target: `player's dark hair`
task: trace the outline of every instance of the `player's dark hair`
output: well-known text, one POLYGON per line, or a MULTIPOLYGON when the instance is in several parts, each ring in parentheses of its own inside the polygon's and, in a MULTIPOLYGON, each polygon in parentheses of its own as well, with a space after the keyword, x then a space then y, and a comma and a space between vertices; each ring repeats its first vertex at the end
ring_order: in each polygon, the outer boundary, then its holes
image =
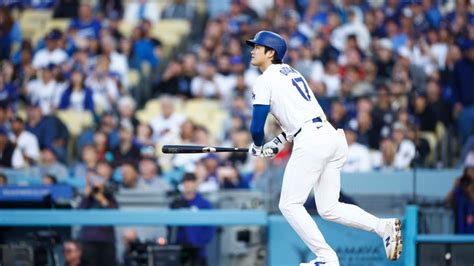
POLYGON ((273 49, 269 47, 265 46, 264 47, 264 51, 265 53, 269 51, 274 51, 274 55, 275 55, 272 60, 272 64, 281 64, 283 63, 281 59, 276 58, 277 54, 277 52, 273 49))

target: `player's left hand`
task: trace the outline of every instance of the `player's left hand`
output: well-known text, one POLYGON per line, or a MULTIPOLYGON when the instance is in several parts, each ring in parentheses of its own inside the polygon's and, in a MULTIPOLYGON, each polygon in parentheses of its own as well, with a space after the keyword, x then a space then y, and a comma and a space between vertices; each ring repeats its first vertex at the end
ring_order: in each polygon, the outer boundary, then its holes
POLYGON ((265 144, 264 145, 262 149, 262 157, 266 157, 273 158, 282 150, 283 150, 285 143, 287 142, 285 137, 284 137, 282 133, 265 144))
POLYGON ((256 146, 256 145, 252 143, 252 144, 249 149, 249 153, 254 156, 258 157, 262 157, 262 146, 256 146))

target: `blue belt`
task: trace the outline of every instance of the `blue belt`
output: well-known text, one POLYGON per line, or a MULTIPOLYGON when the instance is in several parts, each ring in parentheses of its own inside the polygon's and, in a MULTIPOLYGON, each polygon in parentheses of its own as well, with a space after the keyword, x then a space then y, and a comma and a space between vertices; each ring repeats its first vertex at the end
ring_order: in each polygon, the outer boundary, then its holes
MULTIPOLYGON (((315 117, 317 118, 313 118, 312 121, 311 119, 312 123, 316 123, 321 122, 322 124, 323 120, 319 117, 315 117)), ((302 128, 301 128, 292 136, 295 137, 301 132, 302 128)))

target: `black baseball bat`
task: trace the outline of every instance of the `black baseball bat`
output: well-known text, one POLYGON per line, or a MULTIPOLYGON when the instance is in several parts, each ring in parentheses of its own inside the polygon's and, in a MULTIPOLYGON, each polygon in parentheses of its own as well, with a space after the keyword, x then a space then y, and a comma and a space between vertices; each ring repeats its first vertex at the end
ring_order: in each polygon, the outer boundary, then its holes
POLYGON ((184 153, 205 153, 226 152, 245 152, 245 153, 249 152, 249 148, 237 148, 221 147, 207 146, 185 145, 164 145, 162 148, 162 152, 165 153, 171 154, 184 153))

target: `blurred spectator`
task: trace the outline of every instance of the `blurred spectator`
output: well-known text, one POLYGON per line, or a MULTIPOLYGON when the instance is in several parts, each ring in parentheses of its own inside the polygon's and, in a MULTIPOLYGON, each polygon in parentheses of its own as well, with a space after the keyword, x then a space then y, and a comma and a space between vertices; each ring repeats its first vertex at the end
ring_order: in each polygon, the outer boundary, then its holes
POLYGON ((46 40, 46 47, 36 52, 34 56, 32 64, 35 69, 40 69, 45 67, 51 64, 59 65, 65 62, 68 58, 67 54, 61 47, 59 43, 62 37, 62 33, 58 30, 53 30, 47 34, 45 38, 46 40))
POLYGON ((68 170, 65 165, 58 161, 58 157, 54 148, 47 146, 42 149, 41 156, 41 161, 38 165, 38 170, 39 168, 40 175, 44 176, 45 175, 52 175, 56 176, 60 178, 69 177, 69 173, 68 170))
POLYGON ((53 175, 49 174, 42 176, 42 185, 49 186, 57 184, 57 178, 53 175))
POLYGON ((53 9, 53 17, 56 18, 72 18, 77 17, 78 13, 79 5, 80 0, 58 0, 55 5, 53 9))
POLYGON ((139 165, 140 177, 138 181, 137 188, 144 190, 152 190, 161 193, 165 194, 167 192, 171 191, 171 187, 169 183, 161 177, 159 176, 158 171, 158 167, 156 163, 153 159, 149 158, 145 158, 140 161, 139 165))
POLYGON ((376 168, 380 167, 383 169, 387 169, 404 170, 410 168, 413 160, 415 159, 416 152, 416 148, 414 143, 407 137, 408 132, 406 126, 401 123, 397 122, 393 125, 392 132, 392 137, 383 139, 380 145, 381 149, 381 153, 376 153, 374 160, 374 164, 376 168))
POLYGON ((171 3, 165 7, 161 15, 163 20, 164 19, 185 19, 191 22, 192 26, 196 21, 195 20, 197 16, 196 10, 194 6, 192 4, 188 3, 187 4, 187 0, 175 0, 171 3))
POLYGON ((155 142, 153 139, 153 130, 150 125, 142 123, 140 123, 136 128, 136 136, 135 141, 138 145, 140 148, 142 156, 154 156, 155 154, 155 142))
POLYGON ((154 135, 155 140, 159 143, 172 143, 179 135, 179 129, 181 124, 185 121, 185 117, 181 114, 175 111, 175 103, 173 98, 165 96, 160 98, 161 108, 161 114, 150 121, 150 124, 153 129, 154 135))
POLYGON ((7 83, 3 75, 0 72, 0 104, 3 104, 14 105, 18 97, 18 94, 15 86, 11 83, 7 83))
POLYGON ((97 151, 95 146, 91 144, 87 144, 82 147, 81 154, 81 159, 79 163, 74 167, 73 173, 73 177, 76 178, 81 179, 85 178, 88 173, 91 172, 96 172, 96 169, 98 158, 99 160, 98 156, 97 151))
POLYGON ((409 126, 408 129, 406 136, 415 146, 416 152, 415 156, 412 163, 413 167, 421 167, 426 166, 426 160, 431 150, 430 146, 427 140, 421 136, 420 131, 419 133, 419 128, 415 126, 409 126))
POLYGON ((399 123, 395 123, 393 126, 393 130, 392 137, 396 146, 396 152, 394 160, 394 165, 395 169, 400 169, 398 170, 406 169, 410 168, 412 162, 415 157, 416 153, 416 148, 413 142, 407 138, 407 128, 403 125, 399 123))
POLYGON ((8 180, 5 174, 4 173, 0 173, 0 187, 8 185, 8 180))
POLYGON ((443 123, 444 126, 448 126, 451 122, 451 109, 449 105, 443 100, 442 96, 442 92, 439 83, 433 80, 429 80, 427 84, 426 93, 427 95, 428 107, 433 111, 437 121, 443 123))
POLYGON ((12 17, 12 13, 7 6, 0 6, 0 26, 1 24, 0 31, 0 61, 7 59, 9 59, 12 48, 15 43, 19 43, 21 39, 21 33, 19 23, 15 22, 14 18, 12 17))
POLYGON ((216 173, 218 181, 219 180, 221 190, 222 189, 247 189, 249 188, 249 184, 243 178, 239 172, 235 167, 230 164, 229 165, 225 165, 221 166, 218 167, 216 173))
POLYGON ((129 84, 128 81, 128 76, 127 76, 129 69, 128 63, 127 59, 125 55, 117 51, 117 44, 114 38, 108 36, 101 39, 102 54, 110 59, 109 68, 110 73, 108 74, 113 74, 118 76, 118 80, 120 83, 120 87, 122 88, 128 89, 129 84))
POLYGON ((20 166, 20 168, 25 168, 31 166, 35 164, 39 161, 40 157, 40 152, 38 140, 36 136, 30 132, 25 130, 25 123, 23 119, 17 116, 13 120, 11 124, 11 132, 9 136, 10 141, 15 144, 17 148, 23 157, 26 164, 24 166, 20 166))
POLYGON ((94 38, 94 39, 98 38, 102 26, 100 22, 94 16, 91 4, 86 2, 81 2, 78 12, 78 17, 74 18, 71 22, 69 28, 74 32, 73 36, 76 35, 80 39, 94 38))
POLYGON ((349 126, 356 128, 357 134, 357 142, 366 146, 371 149, 378 149, 381 136, 380 133, 380 127, 379 129, 375 123, 374 125, 373 119, 369 112, 365 111, 362 111, 357 113, 356 119, 349 122, 349 126))
POLYGON ((331 37, 331 43, 334 47, 340 51, 344 51, 347 47, 347 43, 350 36, 354 36, 357 46, 357 48, 365 52, 368 50, 371 40, 369 32, 367 28, 363 22, 363 18, 360 13, 355 10, 355 7, 349 10, 348 18, 349 16, 349 21, 341 26, 337 28, 332 32, 331 37))
MULTIPOLYGON (((184 226, 178 227, 170 228, 169 237, 169 243, 182 245, 190 251, 189 262, 190 265, 201 266, 207 265, 206 245, 212 240, 215 230, 213 227, 197 226, 184 226), (198 252, 192 252, 196 250, 198 252)), ((171 204, 171 209, 186 208, 193 210, 202 209, 212 209, 210 202, 203 198, 201 194, 197 192, 197 185, 196 175, 188 173, 183 176, 182 183, 182 192, 179 198, 175 199, 171 204)))
MULTIPOLYGON (((215 171, 214 173, 209 171, 208 167, 204 162, 204 160, 200 160, 194 164, 194 175, 196 176, 198 185, 198 190, 201 194, 202 193, 214 192, 219 190, 219 183, 216 176, 215 175, 215 171)), ((215 167, 217 167, 217 164, 215 164, 215 167)))
POLYGON ((99 10, 101 14, 101 16, 106 17, 116 16, 121 17, 123 14, 123 1, 119 0, 101 0, 103 1, 99 1, 99 10))
POLYGON ((67 143, 69 136, 68 130, 64 124, 57 117, 53 116, 43 116, 43 113, 37 104, 30 103, 27 108, 28 119, 26 129, 37 137, 39 142, 40 148, 45 147, 53 147, 58 155, 60 160, 65 161, 66 157, 66 151, 67 143))
POLYGON ((88 111, 95 114, 94 94, 92 90, 88 87, 86 87, 84 79, 85 79, 85 75, 82 71, 78 70, 73 70, 71 77, 71 85, 63 92, 58 108, 62 110, 71 110, 75 111, 80 112, 88 111))
POLYGON ((218 83, 217 69, 214 62, 209 61, 204 63, 204 65, 198 76, 193 78, 191 84, 191 92, 193 97, 196 98, 219 99, 223 96, 222 93, 222 88, 219 87, 220 83, 218 83))
POLYGON ((49 64, 41 67, 41 77, 33 80, 29 82, 26 88, 27 97, 31 102, 40 106, 44 115, 48 115, 54 112, 60 103, 61 97, 64 94, 61 88, 54 78, 54 69, 56 66, 52 64, 49 64))
POLYGON ((101 131, 98 131, 94 134, 93 139, 93 145, 96 147, 98 155, 98 159, 101 160, 105 160, 110 161, 114 158, 109 158, 109 156, 111 157, 112 155, 110 151, 109 141, 108 136, 105 132, 101 131))
POLYGON ((82 249, 81 245, 78 241, 74 240, 68 240, 63 243, 64 257, 64 261, 66 266, 78 266, 82 265, 81 263, 82 249))
POLYGON ((441 83, 443 88, 450 88, 450 90, 453 90, 452 85, 453 87, 454 81, 454 70, 457 62, 462 59, 462 54, 461 50, 458 46, 454 44, 450 44, 448 50, 444 64, 444 69, 441 69, 440 73, 441 83))
POLYGON ((396 114, 391 107, 391 101, 389 93, 387 86, 382 84, 377 89, 377 97, 375 105, 371 115, 373 118, 374 122, 377 126, 375 127, 381 128, 382 132, 389 131, 391 126, 396 118, 396 114))
POLYGON ((412 62, 414 55, 405 45, 398 50, 398 56, 397 63, 394 67, 392 77, 394 82, 398 82, 405 85, 407 88, 402 92, 406 93, 411 90, 416 91, 422 91, 426 88, 427 76, 423 68, 417 65, 412 62))
POLYGON ((188 119, 182 123, 180 127, 180 138, 179 143, 184 144, 188 144, 192 143, 196 126, 191 120, 188 119))
POLYGON ((152 25, 149 20, 143 19, 140 26, 135 29, 136 35, 134 35, 134 43, 132 49, 133 49, 132 53, 135 61, 135 64, 134 68, 138 69, 142 69, 144 62, 148 63, 152 69, 156 69, 160 61, 160 58, 162 54, 162 44, 160 40, 152 36, 152 25))
POLYGON ((396 152, 396 146, 393 140, 389 138, 385 138, 381 140, 380 147, 380 151, 375 153, 374 156, 373 161, 374 169, 380 170, 393 170, 394 168, 394 163, 396 152))
POLYGON ((169 62, 167 66, 162 75, 160 82, 156 86, 154 90, 156 95, 161 95, 166 94, 180 96, 184 98, 190 98, 191 96, 190 82, 189 78, 185 76, 183 65, 179 60, 175 59, 169 62))
POLYGON ((125 8, 124 20, 128 23, 134 23, 138 22, 143 19, 147 19, 156 24, 160 18, 160 9, 157 2, 148 0, 139 0, 137 1, 127 2, 125 8))
POLYGON ((365 146, 361 144, 356 142, 357 137, 357 133, 351 127, 347 127, 344 131, 348 145, 347 159, 342 169, 342 172, 351 172, 349 173, 358 172, 366 172, 372 170, 372 167, 370 157, 369 149, 365 146))
POLYGON ((113 193, 117 192, 118 190, 118 184, 113 178, 113 170, 112 165, 108 162, 103 160, 99 160, 96 165, 96 173, 98 177, 99 178, 103 180, 107 190, 113 193))
POLYGON ((341 87, 341 79, 337 63, 334 59, 329 59, 325 65, 324 71, 320 74, 321 70, 314 68, 311 74, 311 80, 317 83, 322 83, 324 86, 324 92, 319 91, 315 93, 319 96, 323 96, 332 97, 339 96, 341 87))
POLYGON ((10 122, 8 106, 4 104, 0 103, 0 128, 10 129, 11 128, 11 124, 10 122))
POLYGON ((138 189, 138 178, 139 180, 138 170, 135 164, 128 162, 126 162, 121 165, 120 169, 122 177, 122 186, 119 191, 129 191, 138 189))
POLYGON ((445 202, 453 208, 455 215, 455 233, 460 234, 470 234, 474 233, 474 174, 473 153, 471 153, 466 160, 464 171, 462 176, 456 179, 455 183, 452 189, 448 194, 445 200, 445 202))
POLYGON ((113 157, 112 161, 115 166, 120 166, 124 161, 129 161, 137 164, 140 159, 141 155, 139 147, 133 142, 134 136, 134 130, 132 125, 128 123, 122 123, 119 130, 119 144, 116 148, 112 149, 112 153, 113 157))
POLYGON ((8 133, 6 129, 0 127, 0 167, 12 168, 18 168, 23 167, 25 163, 19 149, 16 149, 15 144, 11 142, 8 138, 8 133))
POLYGON ((132 124, 135 129, 138 126, 139 122, 136 118, 135 115, 136 107, 136 103, 134 99, 130 96, 123 96, 118 99, 117 106, 118 111, 119 115, 119 123, 128 123, 132 124))
MULTIPOLYGON (((108 265, 112 266, 116 265, 115 234, 114 226, 85 226, 81 228, 80 238, 82 246, 82 252, 81 263, 88 265, 95 265, 99 266, 108 265)), ((105 185, 98 179, 90 180, 90 176, 87 174, 85 193, 77 209, 115 209, 119 207, 112 193, 106 189, 105 185)))
MULTIPOLYGON (((251 143, 250 135, 248 130, 244 128, 238 128, 231 132, 231 138, 232 142, 231 147, 248 147, 251 143)), ((242 170, 248 162, 250 158, 249 154, 245 153, 231 153, 226 159, 226 161, 230 162, 240 170, 242 170)))
POLYGON ((437 113, 433 110, 431 105, 428 105, 427 98, 425 93, 420 93, 415 96, 414 103, 414 114, 416 119, 417 119, 420 126, 420 130, 423 131, 435 132, 437 122, 437 116, 436 118, 437 113))
POLYGON ((463 59, 455 65, 453 73, 453 84, 452 84, 454 103, 455 101, 454 110, 454 115, 457 120, 459 132, 461 137, 461 142, 464 143, 469 135, 472 134, 472 130, 474 123, 474 90, 472 90, 472 83, 471 79, 474 75, 474 40, 472 40, 466 45, 463 59))
POLYGON ((85 83, 87 87, 91 89, 93 96, 94 106, 100 113, 105 112, 110 112, 113 108, 117 101, 120 95, 117 85, 114 79, 109 76, 109 69, 110 61, 108 57, 104 56, 100 56, 96 61, 95 67, 95 71, 93 72, 86 78, 85 83))

